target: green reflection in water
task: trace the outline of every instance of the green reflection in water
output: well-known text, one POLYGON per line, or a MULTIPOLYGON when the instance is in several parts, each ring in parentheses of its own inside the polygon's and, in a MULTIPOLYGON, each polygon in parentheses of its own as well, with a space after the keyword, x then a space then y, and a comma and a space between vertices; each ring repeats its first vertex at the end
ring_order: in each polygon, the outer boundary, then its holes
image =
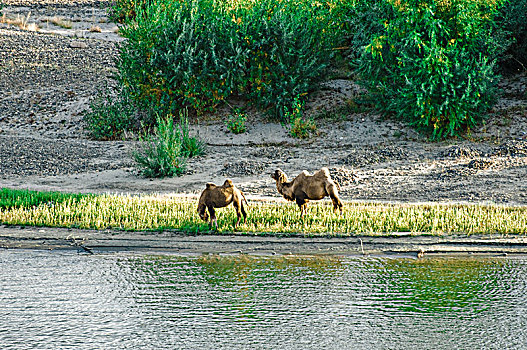
MULTIPOLYGON (((182 274, 200 281, 204 281, 212 287, 232 288, 236 286, 245 287, 251 285, 264 286, 268 283, 259 283, 259 282, 275 280, 279 283, 286 283, 295 279, 325 279, 337 274, 339 270, 345 269, 342 258, 337 256, 294 256, 260 257, 245 255, 228 256, 210 255, 203 255, 199 257, 190 258, 167 256, 147 256, 129 259, 129 263, 133 266, 136 276, 141 275, 142 280, 151 285, 163 285, 170 289, 170 282, 180 282, 182 274)), ((172 287, 177 288, 178 283, 174 283, 172 287)), ((270 287, 276 287, 276 284, 271 284, 270 287)))
POLYGON ((128 259, 127 263, 131 266, 133 283, 139 288, 135 298, 142 302, 146 299, 162 307, 184 309, 191 313, 199 312, 198 308, 213 309, 213 313, 225 319, 240 321, 251 320, 255 322, 273 316, 273 308, 280 307, 286 309, 291 301, 303 298, 307 301, 319 298, 317 294, 311 292, 313 287, 321 290, 330 288, 334 281, 347 268, 342 258, 335 256, 293 256, 259 257, 244 255, 230 256, 205 255, 191 258, 168 256, 147 256, 128 259), (273 303, 278 299, 283 300, 277 305, 273 303), (145 299, 145 294, 152 296, 145 299), (186 305, 185 300, 192 301, 186 305), (303 294, 302 289, 308 292, 303 294))
POLYGON ((342 258, 335 256, 289 256, 267 257, 256 257, 247 255, 229 256, 206 255, 198 258, 195 263, 203 268, 203 272, 210 283, 214 283, 222 281, 234 281, 245 280, 252 275, 265 274, 272 274, 273 276, 284 275, 296 275, 300 274, 315 275, 327 275, 333 271, 342 267, 342 258))
POLYGON ((222 310, 237 310, 239 316, 256 317, 258 313, 252 308, 263 301, 279 297, 288 302, 294 298, 306 298, 306 303, 325 295, 359 308, 372 307, 387 313, 418 314, 428 313, 439 317, 443 314, 476 316, 498 302, 505 292, 510 294, 511 282, 515 280, 514 274, 522 270, 514 267, 514 261, 494 258, 439 258, 435 259, 349 258, 334 256, 292 256, 258 257, 246 255, 227 256, 205 255, 199 257, 147 256, 129 259, 134 278, 142 290, 155 289, 158 296, 166 299, 186 297, 201 298, 217 305, 222 305, 222 310))
POLYGON ((375 273, 375 279, 374 283, 378 288, 372 297, 381 301, 389 301, 385 306, 392 307, 405 312, 421 312, 435 313, 461 311, 483 312, 511 286, 503 283, 503 275, 510 275, 511 271, 510 261, 499 259, 440 258, 436 259, 413 260, 409 259, 394 259, 365 262, 365 268, 371 268, 375 273))

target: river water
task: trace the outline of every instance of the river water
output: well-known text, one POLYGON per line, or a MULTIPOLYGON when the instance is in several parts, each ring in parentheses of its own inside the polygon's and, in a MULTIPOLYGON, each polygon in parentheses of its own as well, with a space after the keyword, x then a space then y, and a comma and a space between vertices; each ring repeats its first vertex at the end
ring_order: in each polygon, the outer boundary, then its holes
POLYGON ((195 257, 114 254, 86 255, 69 252, 2 250, 0 254, 0 349, 523 349, 527 348, 527 259, 509 258, 449 258, 423 259, 281 256, 275 257, 229 256, 203 256, 195 257))

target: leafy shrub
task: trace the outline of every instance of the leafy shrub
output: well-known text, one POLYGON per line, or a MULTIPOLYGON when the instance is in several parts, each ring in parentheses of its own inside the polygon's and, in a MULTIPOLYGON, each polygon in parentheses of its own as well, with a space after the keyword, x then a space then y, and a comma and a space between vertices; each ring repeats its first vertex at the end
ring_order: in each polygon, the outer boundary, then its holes
POLYGON ((186 110, 180 112, 180 119, 178 127, 178 131, 181 141, 181 145, 183 153, 189 158, 196 157, 205 154, 205 143, 198 138, 190 136, 190 131, 188 119, 188 115, 186 110))
POLYGON ((157 126, 154 131, 153 135, 145 135, 140 138, 141 143, 141 147, 133 153, 133 157, 142 174, 146 177, 166 177, 183 175, 186 170, 186 162, 188 158, 199 155, 204 154, 204 146, 202 142, 195 138, 189 136, 188 122, 183 113, 180 116, 181 125, 175 125, 173 117, 169 116, 166 118, 157 118, 157 126))
POLYGON ((289 132, 292 137, 299 138, 307 138, 310 134, 316 130, 316 125, 312 119, 306 119, 303 117, 304 107, 304 102, 300 95, 294 98, 292 109, 286 113, 286 117, 289 121, 290 124, 290 128, 289 132))
POLYGON ((310 134, 316 131, 316 126, 315 122, 311 119, 305 119, 300 117, 294 119, 291 124, 290 133, 292 137, 303 139, 309 137, 310 134))
POLYGON ((336 25, 332 20, 332 15, 328 9, 319 3, 308 1, 287 1, 263 0, 249 10, 243 8, 239 8, 236 18, 240 18, 239 25, 239 45, 246 53, 244 70, 239 71, 240 91, 258 106, 282 121, 288 121, 285 115, 290 108, 295 96, 306 93, 316 88, 330 62, 333 55, 332 47, 336 42, 336 25))
MULTIPOLYGON (((136 8, 136 18, 121 30, 127 40, 122 44, 117 65, 119 69, 118 80, 140 108, 150 111, 150 115, 173 113, 187 107, 199 113, 211 111, 228 97, 234 95, 242 96, 270 114, 282 119, 295 96, 315 88, 328 64, 332 55, 331 45, 335 36, 328 8, 322 5, 315 5, 307 0, 290 0, 284 1, 266 0, 258 1, 244 0, 234 3, 222 3, 211 0, 197 0, 185 2, 162 0, 150 0, 144 8, 136 8)), ((156 122, 152 117, 147 123, 156 122)))
POLYGON ((503 70, 527 70, 527 1, 523 0, 506 0, 500 10, 495 26, 501 30, 496 40, 500 40, 508 47, 500 59, 500 65, 503 70))
POLYGON ((385 30, 385 22, 394 18, 393 8, 389 1, 381 0, 352 0, 339 2, 334 15, 341 24, 341 39, 345 45, 349 45, 349 58, 354 60, 358 58, 362 55, 363 50, 371 41, 375 37, 383 34, 385 30))
POLYGON ((142 175, 146 177, 165 177, 169 176, 180 175, 184 173, 186 169, 186 158, 182 149, 181 140, 177 131, 174 127, 173 120, 169 118, 165 119, 158 119, 158 125, 154 135, 146 135, 141 138, 142 145, 142 149, 134 152, 133 157, 141 171, 142 175))
POLYGON ((246 127, 245 123, 247 119, 246 114, 239 110, 236 110, 235 113, 231 114, 228 118, 226 122, 226 124, 228 128, 232 133, 237 134, 243 133, 246 131, 246 127))
POLYGON ((135 19, 137 11, 136 9, 140 6, 144 8, 147 0, 115 0, 112 5, 109 9, 109 19, 114 22, 120 23, 124 23, 128 20, 132 20, 135 19))
POLYGON ((133 129, 135 122, 135 109, 129 100, 126 94, 118 94, 114 97, 108 92, 98 94, 95 99, 90 102, 90 111, 85 114, 83 119, 87 129, 91 137, 98 140, 112 140, 119 139, 125 131, 133 129))
POLYGON ((495 100, 497 79, 494 69, 495 62, 501 47, 492 40, 492 20, 497 8, 494 2, 486 0, 474 1, 456 0, 440 2, 433 0, 410 0, 406 2, 396 2, 393 6, 394 18, 385 22, 384 32, 374 37, 364 51, 360 59, 359 71, 381 111, 409 121, 413 125, 429 130, 434 138, 451 136, 476 123, 495 100))

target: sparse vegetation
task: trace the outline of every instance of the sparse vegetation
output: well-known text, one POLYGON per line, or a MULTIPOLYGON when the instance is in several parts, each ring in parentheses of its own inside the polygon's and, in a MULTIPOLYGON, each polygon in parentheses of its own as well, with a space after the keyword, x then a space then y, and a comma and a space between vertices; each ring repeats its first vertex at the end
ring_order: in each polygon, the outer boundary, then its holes
POLYGON ((240 134, 245 132, 246 130, 246 123, 247 117, 245 113, 244 113, 240 110, 236 109, 233 114, 230 115, 225 123, 230 131, 235 134, 240 134))
POLYGON ((290 128, 290 136, 301 139, 307 138, 316 131, 316 125, 313 119, 297 118, 292 121, 290 128))
MULTIPOLYGON (((303 220, 299 220, 296 203, 283 204, 252 201, 247 214, 247 221, 239 226, 235 231, 257 234, 297 234, 318 235, 391 234, 395 232, 412 232, 418 234, 527 234, 527 208, 495 205, 414 204, 358 203, 344 203, 343 215, 334 214, 330 203, 314 203, 309 207, 303 220)), ((17 205, 12 204, 4 205, 0 208, 0 220, 2 224, 101 229, 111 228, 121 230, 150 230, 173 229, 189 233, 208 232, 208 224, 200 220, 196 210, 197 200, 161 196, 101 195, 77 195, 61 194, 61 200, 50 200, 48 194, 28 191, 4 190, 0 191, 0 202, 5 203, 5 197, 17 198, 17 205)), ((233 232, 236 215, 230 208, 217 210, 218 233, 233 232)))
POLYGON ((316 132, 316 125, 312 118, 306 119, 304 116, 304 101, 301 95, 295 97, 293 101, 292 106, 286 110, 285 114, 285 118, 289 121, 290 127, 289 133, 293 137, 302 139, 310 136, 310 134, 316 132))
POLYGON ((18 27, 23 30, 36 31, 40 29, 36 23, 29 23, 29 19, 32 12, 28 12, 27 16, 23 16, 17 15, 16 18, 9 17, 4 13, 3 13, 1 18, 0 19, 0 23, 4 23, 9 25, 13 25, 18 27))
POLYGON ((52 18, 49 21, 55 25, 65 29, 70 29, 73 27, 73 23, 69 20, 67 20, 61 17, 56 16, 52 18))
POLYGON ((200 155, 204 153, 204 144, 196 138, 190 136, 186 116, 182 113, 180 116, 180 124, 175 124, 172 114, 164 118, 157 118, 157 127, 152 135, 146 134, 140 138, 141 146, 133 153, 133 157, 141 173, 146 177, 166 177, 182 175, 186 170, 186 162, 188 158, 200 155))
POLYGON ((98 140, 115 140, 121 138, 125 132, 135 128, 135 109, 129 100, 127 94, 112 94, 109 90, 98 94, 94 99, 90 101, 90 111, 86 112, 84 116, 84 122, 91 137, 98 140))
POLYGON ((100 26, 92 25, 89 29, 90 32, 95 32, 100 33, 102 32, 102 28, 101 30, 100 26))

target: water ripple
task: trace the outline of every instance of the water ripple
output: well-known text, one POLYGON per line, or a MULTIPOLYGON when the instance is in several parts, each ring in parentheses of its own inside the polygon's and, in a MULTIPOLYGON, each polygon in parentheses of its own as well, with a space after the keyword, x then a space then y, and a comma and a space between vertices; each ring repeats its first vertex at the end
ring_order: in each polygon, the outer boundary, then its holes
POLYGON ((423 349, 525 348, 527 323, 525 297, 527 290, 527 259, 393 259, 322 257, 260 257, 240 256, 230 257, 206 256, 189 258, 156 256, 101 255, 89 256, 70 253, 24 251, 0 251, 0 348, 5 349, 332 349, 423 349))

